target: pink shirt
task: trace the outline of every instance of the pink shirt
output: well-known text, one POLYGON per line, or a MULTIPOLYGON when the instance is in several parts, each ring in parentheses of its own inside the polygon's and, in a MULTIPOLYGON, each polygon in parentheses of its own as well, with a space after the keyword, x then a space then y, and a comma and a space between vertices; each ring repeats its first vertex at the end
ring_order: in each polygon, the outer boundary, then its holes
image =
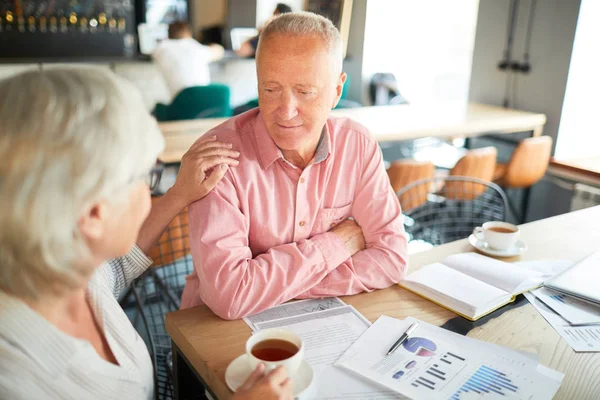
POLYGON ((329 118, 313 162, 303 170, 287 162, 269 135, 257 108, 231 119, 206 134, 217 136, 218 140, 233 143, 233 148, 241 152, 239 165, 229 170, 223 179, 209 195, 189 207, 191 247, 196 272, 188 276, 182 299, 182 309, 205 303, 219 316, 226 319, 235 319, 262 311, 294 298, 313 298, 354 294, 388 287, 402 279, 407 269, 407 246, 399 203, 390 185, 384 166, 380 149, 364 127, 346 118, 329 118), (328 229, 351 216, 362 229, 367 248, 352 256, 342 240, 328 229))

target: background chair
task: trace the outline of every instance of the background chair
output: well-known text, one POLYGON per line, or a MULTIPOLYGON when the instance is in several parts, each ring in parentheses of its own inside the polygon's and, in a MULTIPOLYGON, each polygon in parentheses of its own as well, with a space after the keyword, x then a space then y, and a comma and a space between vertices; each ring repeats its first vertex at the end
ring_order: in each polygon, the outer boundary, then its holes
MULTIPOLYGON (((493 178, 496 164, 497 150, 495 147, 486 147, 468 151, 456 164, 449 172, 449 176, 455 176, 468 177, 482 180, 487 182, 491 182, 493 178)), ((474 181, 450 181, 445 182, 444 192, 446 197, 461 200, 472 200, 484 193, 487 189, 487 185, 481 185, 474 181)))
MULTIPOLYGON (((138 313, 132 321, 146 342, 153 360, 155 376, 155 392, 158 399, 174 399, 172 383, 171 341, 165 329, 164 320, 166 313, 178 310, 180 306, 180 299, 185 283, 185 277, 194 270, 191 255, 189 236, 188 213, 187 208, 173 219, 150 252, 149 256, 153 261, 153 265, 145 273, 132 283, 131 287, 138 313), (138 324, 140 316, 142 324, 138 324)), ((204 393, 201 387, 197 389, 200 394, 204 393)))
POLYGON ((409 242, 422 241, 434 246, 439 245, 468 237, 472 232, 474 228, 488 221, 505 221, 507 214, 507 201, 503 190, 496 184, 475 178, 451 176, 427 179, 414 182, 401 189, 397 193, 405 218, 405 228, 409 242), (423 190, 427 190, 425 197, 426 201, 422 202, 423 190), (438 192, 438 187, 444 187, 443 192, 438 192))
MULTIPOLYGON (((396 193, 409 184, 416 181, 433 178, 435 173, 435 168, 432 162, 426 161, 419 161, 409 159, 405 160, 400 160, 393 162, 387 171, 392 188, 396 193)), ((403 194, 405 207, 413 208, 421 204, 426 201, 428 189, 426 185, 422 185, 413 188, 412 190, 403 194)), ((401 204, 404 201, 400 200, 401 204)))
POLYGON ((230 105, 230 90, 228 86, 221 84, 211 84, 206 86, 196 86, 187 88, 178 93, 170 105, 166 105, 159 103, 155 106, 153 113, 159 122, 167 121, 197 119, 198 118, 208 118, 229 117, 233 114, 230 105))
POLYGON ((540 136, 522 140, 514 150, 508 163, 501 163, 496 166, 494 176, 494 181, 506 190, 511 189, 526 189, 524 193, 521 212, 517 212, 516 208, 512 202, 508 202, 512 212, 519 222, 524 222, 528 206, 531 187, 542 179, 548 168, 550 160, 552 145, 552 138, 548 136, 540 136))
POLYGON ((492 181, 494 174, 496 164, 497 150, 494 146, 470 150, 462 157, 450 171, 449 176, 465 176, 480 179, 487 181, 492 181))

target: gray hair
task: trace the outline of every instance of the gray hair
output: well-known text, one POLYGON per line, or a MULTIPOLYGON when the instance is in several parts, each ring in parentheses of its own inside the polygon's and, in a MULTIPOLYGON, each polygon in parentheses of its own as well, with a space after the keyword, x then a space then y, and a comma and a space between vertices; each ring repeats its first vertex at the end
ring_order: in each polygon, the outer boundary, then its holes
POLYGON ((343 59, 342 50, 342 42, 340 34, 338 30, 330 20, 315 13, 302 11, 282 14, 272 19, 266 26, 259 37, 259 42, 257 52, 257 57, 260 50, 261 43, 270 37, 277 35, 288 36, 296 36, 319 37, 330 51, 336 72, 341 72, 343 59))
POLYGON ((78 221, 85 209, 103 198, 124 199, 131 184, 142 179, 156 161, 157 156, 164 146, 164 140, 155 121, 145 109, 139 92, 131 83, 104 69, 79 67, 27 72, 0 82, 0 160, 0 289, 19 296, 36 299, 42 290, 75 288, 91 273, 90 266, 83 266, 80 259, 89 256, 89 249, 78 227, 78 221))

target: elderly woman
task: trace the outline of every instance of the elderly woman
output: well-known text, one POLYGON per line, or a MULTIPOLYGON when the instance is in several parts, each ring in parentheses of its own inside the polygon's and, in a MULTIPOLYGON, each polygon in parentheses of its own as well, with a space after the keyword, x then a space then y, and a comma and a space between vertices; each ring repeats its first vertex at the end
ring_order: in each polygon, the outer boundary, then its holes
MULTIPOLYGON (((146 180, 164 143, 156 123, 144 109, 140 95, 132 85, 104 70, 79 68, 25 73, 0 83, 0 268, 0 399, 149 399, 153 397, 152 363, 145 345, 116 301, 116 296, 152 264, 145 255, 173 217, 188 204, 205 196, 223 176, 228 167, 237 165, 237 153, 227 144, 204 138, 195 143, 185 156, 175 185, 151 209, 149 187, 146 180)), ((264 367, 259 367, 235 396, 239 399, 291 398, 291 382, 282 369, 263 376, 264 367)))

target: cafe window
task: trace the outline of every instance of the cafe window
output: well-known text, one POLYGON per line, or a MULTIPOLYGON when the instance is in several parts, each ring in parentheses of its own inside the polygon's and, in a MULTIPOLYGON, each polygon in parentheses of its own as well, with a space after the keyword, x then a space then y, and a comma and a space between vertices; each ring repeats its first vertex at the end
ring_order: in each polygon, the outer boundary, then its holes
POLYGON ((396 78, 400 92, 410 103, 428 103, 439 100, 451 103, 458 100, 467 104, 479 0, 448 1, 444 0, 378 0, 367 2, 367 7, 363 63, 363 78, 368 81, 375 72, 392 72, 396 78))
POLYGON ((600 129, 598 125, 598 115, 600 109, 600 48, 597 44, 600 37, 600 2, 596 0, 582 0, 577 25, 566 88, 558 134, 555 157, 564 160, 583 158, 600 155, 600 129))

